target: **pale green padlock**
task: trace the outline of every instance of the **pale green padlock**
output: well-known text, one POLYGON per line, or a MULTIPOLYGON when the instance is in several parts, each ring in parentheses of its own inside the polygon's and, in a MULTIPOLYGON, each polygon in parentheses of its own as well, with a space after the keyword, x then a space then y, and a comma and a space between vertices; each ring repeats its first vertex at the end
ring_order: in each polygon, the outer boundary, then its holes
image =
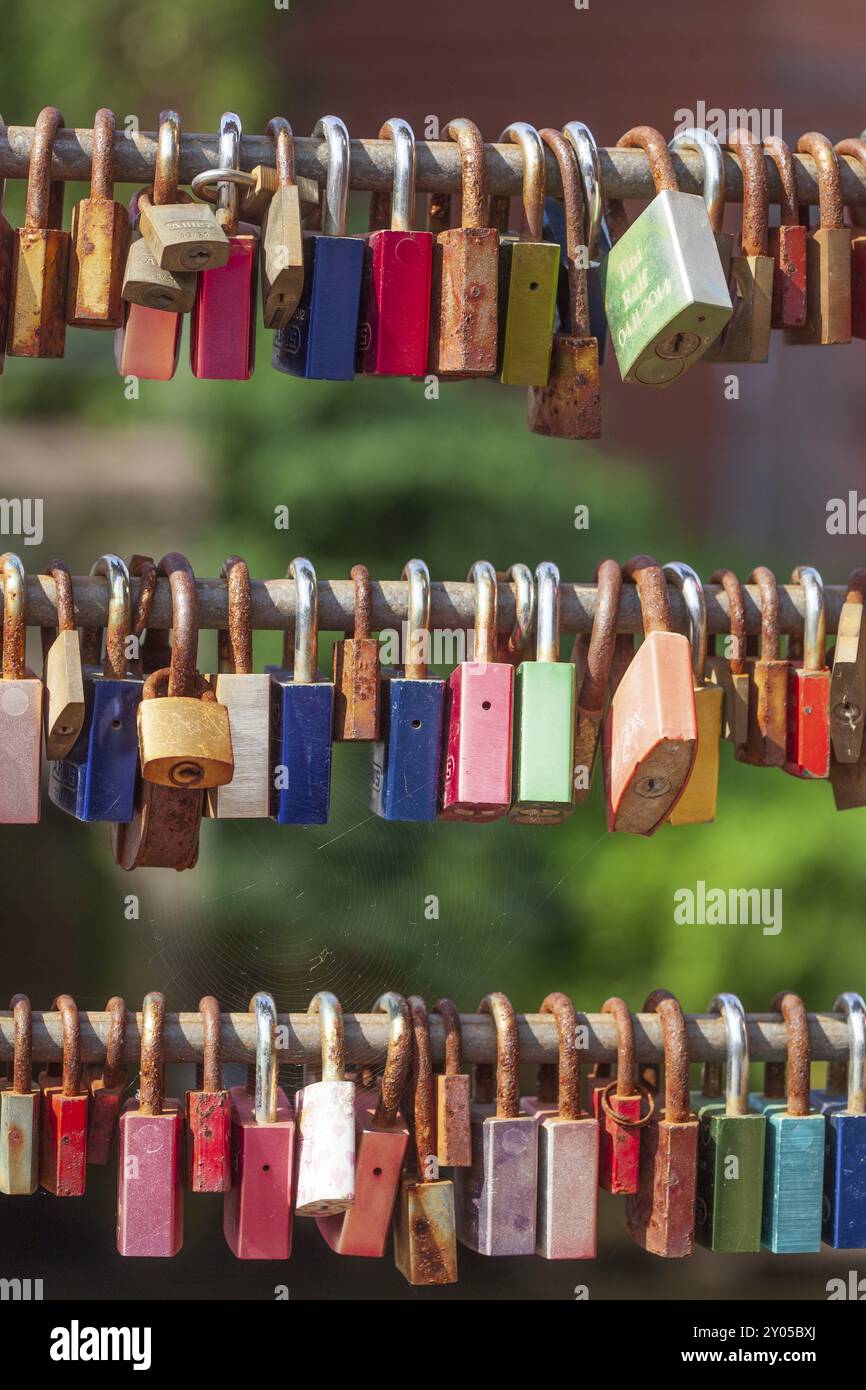
POLYGON ((536 569, 537 612, 535 660, 522 662, 517 669, 515 680, 515 713, 513 799, 509 815, 511 820, 522 823, 546 824, 559 823, 572 813, 574 802, 573 760, 575 700, 575 669, 572 663, 559 661, 559 572, 552 562, 542 562, 536 569))

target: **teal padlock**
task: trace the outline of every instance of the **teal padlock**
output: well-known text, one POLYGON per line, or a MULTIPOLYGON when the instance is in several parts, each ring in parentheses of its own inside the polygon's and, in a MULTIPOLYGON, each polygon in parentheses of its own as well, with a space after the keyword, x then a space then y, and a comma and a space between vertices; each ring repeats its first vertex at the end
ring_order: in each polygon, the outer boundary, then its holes
POLYGON ((510 819, 519 823, 550 824, 560 823, 572 813, 574 806, 574 766, 575 668, 572 663, 559 661, 560 623, 560 583, 558 568, 552 562, 543 562, 537 566, 535 577, 537 613, 535 660, 523 662, 518 666, 515 679, 514 788, 510 819))
POLYGON ((787 1029, 787 1080, 783 1063, 768 1063, 765 1068, 763 1092, 749 1094, 750 1109, 767 1117, 767 1125, 761 1245, 773 1253, 814 1253, 820 1250, 822 1213, 825 1135, 825 1117, 810 1107, 810 1051, 808 1015, 800 997, 783 991, 774 998, 770 1011, 782 1013, 787 1029))
POLYGON ((721 1068, 716 1064, 705 1064, 701 1091, 692 1093, 691 1106, 700 1121, 696 1215, 696 1240, 716 1253, 756 1252, 760 1251, 766 1126, 766 1116, 748 1112, 748 1072, 749 1062, 746 1019, 742 1004, 734 994, 722 993, 711 999, 709 1012, 723 1014, 726 1036, 726 1071, 724 1099, 721 1095, 721 1068))

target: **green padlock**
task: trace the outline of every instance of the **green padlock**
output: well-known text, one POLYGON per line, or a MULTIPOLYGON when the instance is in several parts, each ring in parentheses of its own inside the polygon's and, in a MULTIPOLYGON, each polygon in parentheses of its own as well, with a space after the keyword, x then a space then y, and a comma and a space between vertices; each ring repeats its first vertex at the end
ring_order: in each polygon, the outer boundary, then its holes
POLYGON ((623 380, 656 387, 665 387, 701 358, 732 315, 732 302, 706 207, 701 197, 679 191, 672 160, 663 136, 651 127, 638 126, 621 136, 618 146, 643 148, 649 159, 657 194, 631 226, 627 223, 623 205, 619 200, 608 203, 607 221, 615 243, 604 262, 602 272, 606 315, 623 380))
POLYGON ((520 238, 507 237, 510 198, 506 195, 492 198, 490 205, 490 225, 500 230, 499 263, 499 340, 498 367, 502 384, 545 386, 549 377, 554 319, 560 264, 560 246, 543 240, 545 180, 545 151, 537 130, 526 122, 514 122, 501 133, 500 142, 513 141, 520 146, 523 159, 522 216, 520 238))
POLYGON ((535 580, 537 593, 536 660, 522 662, 517 669, 515 681, 515 724, 513 801, 509 816, 514 822, 540 824, 560 823, 571 814, 574 804, 574 772, 573 768, 575 689, 575 668, 572 663, 559 661, 559 571, 552 562, 542 562, 536 569, 535 580))
POLYGON ((691 1104, 700 1121, 696 1215, 696 1240, 716 1253, 757 1252, 761 1247, 761 1236, 766 1116, 748 1112, 748 1052, 746 1019, 742 1004, 734 994, 722 993, 712 999, 708 1011, 722 1014, 726 1032, 726 1065, 725 1096, 721 1099, 721 1068, 714 1063, 704 1066, 701 1092, 692 1093, 691 1104))
POLYGON ((762 1245, 773 1253, 816 1253, 820 1250, 824 1175, 825 1117, 810 1107, 810 1049, 808 1015, 800 997, 782 990, 774 999, 770 1011, 781 1013, 787 1026, 787 1089, 784 1064, 768 1063, 765 1068, 763 1093, 750 1093, 749 1107, 767 1117, 762 1230, 762 1245))

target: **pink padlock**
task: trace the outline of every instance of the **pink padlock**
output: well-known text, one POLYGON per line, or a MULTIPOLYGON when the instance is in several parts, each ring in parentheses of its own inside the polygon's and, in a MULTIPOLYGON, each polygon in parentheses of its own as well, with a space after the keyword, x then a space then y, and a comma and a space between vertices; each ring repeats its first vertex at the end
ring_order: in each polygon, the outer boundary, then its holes
POLYGON ((295 1123, 291 1104, 279 1084, 276 1045, 276 1007, 272 996, 260 991, 250 1000, 256 1023, 256 1062, 247 1079, 247 1085, 231 1089, 232 1127, 232 1187, 224 1196, 223 1232, 233 1254, 240 1259, 287 1259, 292 1251, 292 1191, 295 1123))
POLYGON ((338 1214, 351 1207, 355 1199, 355 1082, 345 1080, 343 1017, 340 1003, 331 992, 322 991, 313 996, 308 1013, 319 1013, 322 1051, 322 1079, 304 1085, 296 1094, 298 1132, 297 1177, 295 1209, 297 1215, 315 1217, 338 1214))
POLYGON ((493 820, 506 814, 511 801, 512 729, 514 666, 496 660, 498 601, 496 572, 488 561, 478 561, 468 573, 475 586, 475 619, 473 660, 460 663, 449 677, 447 691, 445 769, 440 817, 455 820, 493 820))
POLYGON ((40 818, 43 683, 25 668, 26 620, 26 580, 24 567, 18 556, 8 552, 0 556, 0 573, 3 587, 2 676, 0 683, 0 824, 36 824, 40 818))
POLYGON ((170 1257, 178 1253, 183 1243, 183 1111, 179 1100, 164 1098, 164 1034, 165 1000, 160 992, 149 992, 143 1001, 139 1098, 130 1100, 124 1107, 119 1122, 120 1145, 117 1220, 117 1247, 120 1255, 140 1257, 170 1257))
POLYGON ((412 1035, 408 1003, 397 993, 385 993, 374 1005, 374 1012, 387 1011, 390 1022, 388 1052, 379 1094, 373 1086, 358 1089, 355 1099, 355 1136, 356 1154, 354 1203, 342 1213, 318 1218, 319 1230, 331 1248, 341 1255, 380 1257, 384 1254, 395 1200, 397 1195, 409 1133, 399 1108, 400 1099, 407 1083, 412 1059, 412 1035))

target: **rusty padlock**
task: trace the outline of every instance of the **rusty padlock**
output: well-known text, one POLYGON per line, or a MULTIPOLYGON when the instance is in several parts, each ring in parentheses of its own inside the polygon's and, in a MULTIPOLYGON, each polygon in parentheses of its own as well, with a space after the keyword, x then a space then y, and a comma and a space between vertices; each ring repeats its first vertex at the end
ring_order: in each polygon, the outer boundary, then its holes
POLYGON ((14 251, 17 233, 3 213, 3 207, 5 188, 5 181, 0 178, 0 375, 4 367, 8 333, 14 251))
POLYGON ((221 575, 227 582, 227 624, 218 633, 218 674, 206 677, 213 685, 217 700, 228 712, 234 771, 230 783, 208 789, 206 801, 207 815, 218 818, 267 818, 270 810, 270 753, 272 680, 266 672, 258 673, 253 670, 253 636, 251 618, 251 583, 246 562, 238 556, 230 556, 223 565, 221 575))
POLYGON ((51 166, 54 141, 64 123, 62 113, 55 107, 46 107, 40 113, 34 129, 28 179, 24 226, 17 231, 13 252, 7 350, 10 356, 61 358, 65 350, 67 280, 71 238, 69 232, 62 230, 64 183, 59 180, 51 182, 51 166))
POLYGON ((774 259, 773 299, 771 325, 775 329, 802 327, 806 321, 807 289, 806 263, 807 259, 807 228, 800 223, 793 160, 789 146, 778 136, 767 136, 763 143, 764 152, 774 162, 781 187, 779 226, 769 228, 768 252, 774 259))
POLYGON ((40 1089, 33 1086, 32 1069, 32 1011, 28 997, 18 993, 10 1001, 14 1022, 14 1047, 11 1086, 8 1082, 0 1093, 0 1192, 9 1195, 31 1195, 37 1190, 39 1177, 40 1089))
POLYGON ((372 605, 372 591, 369 573, 365 565, 358 564, 353 567, 350 575, 355 587, 354 632, 353 638, 342 638, 334 643, 333 654, 334 713, 333 736, 335 741, 377 741, 380 730, 380 677, 379 640, 371 635, 372 605))
POLYGON ((725 650, 723 654, 712 652, 707 657, 705 668, 707 682, 721 687, 724 693, 723 737, 741 749, 748 738, 750 677, 747 662, 747 645, 744 596, 741 584, 732 570, 721 568, 712 573, 710 581, 723 587, 728 603, 730 635, 723 639, 725 650))
MULTIPOLYGON (((866 337, 866 229, 866 222, 862 208, 851 206, 849 210, 853 233, 851 244, 851 292, 852 336, 859 339, 866 337)), ((858 139, 846 139, 835 144, 836 155, 854 158, 866 169, 866 141, 862 136, 858 139)))
POLYGON ((767 567, 761 566, 752 571, 748 582, 757 584, 760 592, 761 616, 760 654, 748 658, 750 680, 748 741, 743 748, 735 748, 735 755, 739 760, 763 766, 783 766, 786 760, 788 684, 788 662, 780 658, 780 621, 778 588, 774 575, 767 567))
POLYGON ((54 581, 57 629, 42 627, 45 741, 45 755, 50 760, 63 758, 73 747, 83 727, 85 718, 85 700, 80 643, 75 624, 74 598, 69 570, 62 561, 52 560, 44 572, 54 581))
POLYGON ((436 1157, 440 1166, 449 1168, 468 1167, 471 1163, 471 1106, 469 1074, 463 1070, 462 1031, 459 1011, 453 1001, 443 997, 435 1003, 433 1011, 442 1017, 445 1039, 444 1071, 436 1075, 436 1157))
POLYGON ((806 322, 803 328, 786 330, 786 343, 796 345, 849 343, 852 335, 851 229, 845 225, 838 157, 831 142, 819 132, 810 132, 800 137, 797 146, 798 152, 811 155, 816 164, 819 189, 819 227, 807 237, 807 305, 806 322))
POLYGON ((10 551, 0 557, 3 592, 2 677, 0 681, 0 824, 36 824, 40 818, 43 685, 25 666, 26 628, 26 577, 22 561, 10 551))
POLYGON ((788 661, 788 710, 786 770, 794 776, 824 778, 829 776, 831 744, 830 727, 830 700, 831 672, 826 659, 826 625, 823 580, 817 570, 810 566, 798 566, 792 573, 792 583, 801 583, 804 595, 804 630, 801 659, 788 661))
POLYGON ((607 706, 617 639, 617 626, 622 583, 622 571, 618 562, 608 558, 598 565, 595 572, 596 604, 591 634, 587 642, 580 634, 575 640, 575 649, 572 659, 578 668, 574 757, 574 797, 577 804, 585 802, 590 793, 603 721, 607 706))
POLYGON ((223 1087, 221 1060, 221 1019, 218 1001, 212 996, 205 996, 199 1003, 203 1034, 203 1062, 196 1069, 196 1088, 186 1093, 185 1102, 186 1127, 185 1144, 186 1187, 195 1192, 228 1192, 232 1184, 231 1161, 231 1105, 229 1091, 223 1087))
POLYGON ((723 362, 765 362, 769 354, 774 276, 774 262, 768 254, 768 193, 763 150, 748 129, 737 128, 731 134, 729 144, 739 157, 743 182, 743 204, 740 253, 732 257, 730 271, 733 306, 733 314, 707 356, 708 360, 723 362))
POLYGON ((866 622, 864 618, 864 596, 866 592, 866 569, 856 568, 849 576, 844 603, 840 613, 833 655, 830 689, 830 713, 833 754, 840 764, 853 764, 859 760, 863 743, 864 715, 866 711, 866 622))
POLYGON ((63 1037, 63 1058, 59 1077, 52 1068, 42 1073, 39 1078, 41 1094, 41 1119, 39 1149, 39 1184, 56 1197, 83 1196, 86 1188, 88 1117, 88 1092, 82 1087, 80 1031, 78 1009, 70 995, 61 995, 54 1001, 53 1010, 60 1013, 63 1037))
POLYGON ((117 1219, 117 1250, 123 1256, 166 1258, 177 1254, 183 1242, 183 1111, 179 1100, 165 1097, 164 1025, 165 1021, 165 998, 155 990, 145 996, 142 1009, 139 1095, 125 1103, 119 1122, 119 1145, 117 1219))
POLYGON ((599 1186, 614 1194, 635 1193, 639 1188, 640 1131, 651 1121, 655 1107, 654 1099, 646 1086, 636 1080, 633 1022, 627 1007, 622 999, 613 996, 603 1003, 602 1012, 614 1016, 617 1036, 617 1077, 600 1086, 593 1086, 591 1092, 593 1112, 600 1125, 599 1160, 599 1186), (647 1111, 642 1114, 644 1096, 648 1103, 647 1111))
POLYGON ((89 1082, 90 1103, 88 1120, 87 1159, 88 1164, 104 1165, 108 1163, 118 1123, 126 1085, 125 1036, 127 1013, 124 998, 115 995, 107 1002, 106 1011, 109 1015, 109 1034, 104 1065, 89 1082))
POLYGON ((130 223, 127 209, 114 199, 114 145, 116 122, 114 113, 105 107, 97 112, 94 120, 91 187, 89 197, 77 203, 73 211, 67 297, 67 323, 74 327, 113 329, 123 325, 124 309, 121 294, 125 262, 130 238, 130 223))

